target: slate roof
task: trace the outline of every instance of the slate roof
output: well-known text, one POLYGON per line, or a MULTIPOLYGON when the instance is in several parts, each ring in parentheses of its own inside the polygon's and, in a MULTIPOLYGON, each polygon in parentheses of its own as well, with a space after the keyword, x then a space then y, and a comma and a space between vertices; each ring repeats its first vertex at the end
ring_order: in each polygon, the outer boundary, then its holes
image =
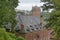
POLYGON ((41 26, 40 25, 40 17, 38 16, 27 16, 23 15, 20 13, 18 13, 17 16, 18 20, 18 24, 16 25, 15 30, 20 30, 21 28, 20 24, 22 24, 23 23, 25 27, 24 26, 24 31, 22 32, 27 33, 32 32, 36 30, 40 30, 41 26))

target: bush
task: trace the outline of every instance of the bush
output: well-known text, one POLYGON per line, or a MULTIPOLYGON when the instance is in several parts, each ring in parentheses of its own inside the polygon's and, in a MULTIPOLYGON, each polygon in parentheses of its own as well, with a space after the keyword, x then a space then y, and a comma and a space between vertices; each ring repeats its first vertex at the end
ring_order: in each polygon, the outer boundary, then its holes
POLYGON ((24 38, 20 37, 17 38, 14 34, 6 32, 4 28, 0 28, 0 40, 24 40, 24 38))
POLYGON ((17 40, 24 40, 24 38, 22 37, 18 37, 17 40))

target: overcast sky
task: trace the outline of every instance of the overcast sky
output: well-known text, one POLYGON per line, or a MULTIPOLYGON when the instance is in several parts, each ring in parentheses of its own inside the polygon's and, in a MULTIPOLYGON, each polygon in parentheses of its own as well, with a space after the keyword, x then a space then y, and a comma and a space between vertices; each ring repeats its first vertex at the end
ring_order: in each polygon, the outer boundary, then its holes
POLYGON ((44 4, 39 2, 41 1, 39 0, 19 0, 20 4, 19 2, 18 5, 16 9, 23 10, 31 10, 32 8, 32 6, 42 6, 44 4))

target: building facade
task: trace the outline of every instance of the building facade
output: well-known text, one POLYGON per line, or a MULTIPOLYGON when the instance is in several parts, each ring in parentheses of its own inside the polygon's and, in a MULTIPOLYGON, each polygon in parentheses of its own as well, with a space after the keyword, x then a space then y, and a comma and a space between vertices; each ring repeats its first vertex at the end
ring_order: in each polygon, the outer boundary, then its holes
POLYGON ((17 24, 15 28, 16 34, 16 36, 21 36, 25 38, 25 40, 50 40, 50 30, 46 29, 43 28, 43 16, 41 15, 41 11, 40 7, 35 6, 33 7, 32 8, 32 16, 30 16, 22 15, 25 13, 21 12, 17 12, 18 23, 17 24), (42 30, 41 31, 41 29, 42 29, 42 30))

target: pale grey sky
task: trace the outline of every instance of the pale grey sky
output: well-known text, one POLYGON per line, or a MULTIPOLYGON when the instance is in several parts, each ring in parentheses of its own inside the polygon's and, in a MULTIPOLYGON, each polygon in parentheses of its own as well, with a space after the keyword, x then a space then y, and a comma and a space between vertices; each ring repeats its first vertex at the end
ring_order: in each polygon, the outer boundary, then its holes
POLYGON ((41 1, 39 0, 19 0, 20 4, 19 2, 17 7, 16 8, 16 9, 23 10, 31 10, 32 8, 32 6, 40 6, 44 4, 39 2, 41 1))
POLYGON ((40 3, 40 0, 18 0, 22 3, 40 3))

